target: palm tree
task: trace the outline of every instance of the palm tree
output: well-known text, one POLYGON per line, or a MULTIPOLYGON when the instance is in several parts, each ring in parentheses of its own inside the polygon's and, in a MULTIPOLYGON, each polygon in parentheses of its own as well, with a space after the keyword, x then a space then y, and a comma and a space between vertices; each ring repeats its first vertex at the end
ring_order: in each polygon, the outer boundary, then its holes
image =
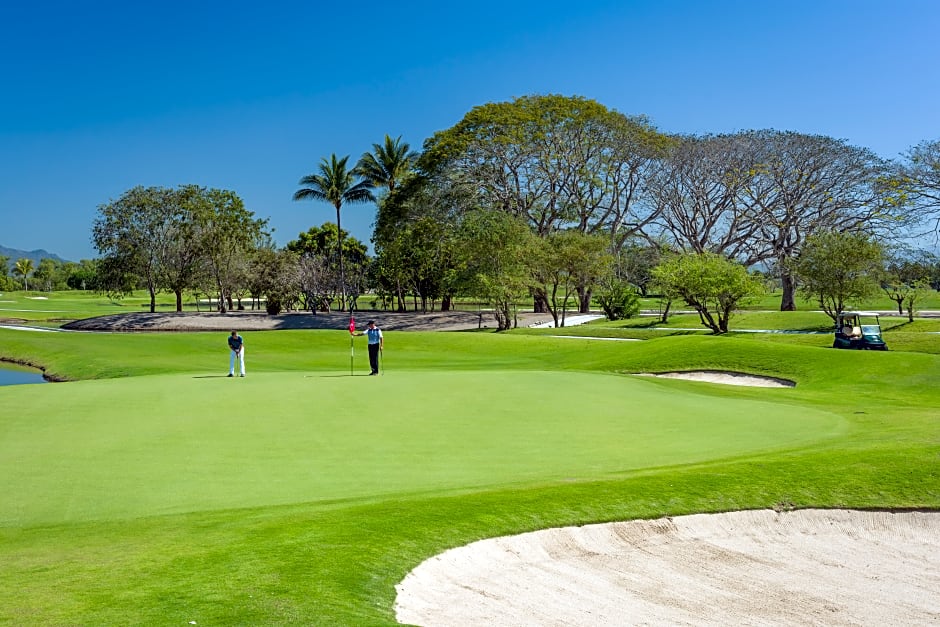
POLYGON ((25 290, 28 291, 28 275, 32 273, 34 269, 32 260, 27 258, 21 258, 16 261, 13 269, 14 273, 21 276, 24 282, 25 290))
POLYGON ((410 145, 401 141, 401 136, 393 140, 390 136, 386 134, 383 145, 373 144, 373 152, 363 154, 356 167, 357 171, 371 184, 375 187, 386 187, 389 193, 393 192, 396 186, 404 180, 411 171, 412 167, 418 156, 417 152, 410 150, 410 145))
POLYGON ((345 279, 343 260, 343 233, 340 220, 341 208, 344 203, 359 203, 374 202, 375 198, 370 189, 373 185, 367 180, 355 181, 359 174, 356 168, 347 169, 348 155, 338 160, 334 152, 329 159, 323 158, 319 166, 319 173, 305 176, 299 181, 300 185, 308 186, 300 189, 292 196, 294 200, 310 199, 329 202, 336 208, 337 228, 337 250, 339 262, 341 295, 340 308, 344 311, 346 306, 345 279))

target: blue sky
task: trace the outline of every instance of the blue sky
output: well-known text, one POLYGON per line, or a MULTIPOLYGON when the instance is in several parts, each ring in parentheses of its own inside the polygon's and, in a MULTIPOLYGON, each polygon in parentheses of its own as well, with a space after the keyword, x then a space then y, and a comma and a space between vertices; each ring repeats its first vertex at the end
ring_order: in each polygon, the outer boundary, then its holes
MULTIPOLYGON (((357 3, 204 1, 143 3, 121 1, 57 2, 3 2, 0 18, 0 245, 27 250, 42 248, 72 260, 97 256, 89 240, 97 208, 135 185, 172 187, 189 183, 234 190, 258 217, 268 218, 280 245, 312 226, 336 219, 331 205, 290 200, 300 177, 315 171, 322 156, 350 154, 353 162, 387 134, 401 137, 417 149, 433 132, 453 126, 472 106, 532 94, 554 93, 589 97, 626 114, 646 114, 663 132, 716 133, 765 128, 831 135, 893 159, 920 141, 940 138, 940 2, 925 0, 587 1, 361 2, 357 3)), ((343 209, 343 227, 367 243, 374 218, 373 206, 350 206, 343 209)))

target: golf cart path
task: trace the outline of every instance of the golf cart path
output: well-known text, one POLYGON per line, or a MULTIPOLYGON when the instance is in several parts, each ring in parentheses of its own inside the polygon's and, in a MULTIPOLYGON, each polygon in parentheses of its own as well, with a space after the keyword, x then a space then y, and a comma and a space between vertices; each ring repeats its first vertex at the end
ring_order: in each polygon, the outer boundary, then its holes
MULTIPOLYGON (((269 315, 261 311, 231 311, 225 314, 210 312, 141 312, 105 315, 76 321, 63 325, 63 329, 77 331, 105 331, 128 332, 151 331, 248 331, 322 329, 348 330, 350 313, 338 312, 293 312, 276 315, 269 315)), ((375 320, 383 330, 406 331, 451 331, 493 327, 496 323, 491 313, 486 311, 412 312, 357 311, 354 315, 357 327, 364 327, 369 320, 375 320)), ((527 326, 545 318, 542 314, 520 313, 518 317, 519 326, 527 326)))
POLYGON ((421 625, 700 625, 704 624, 897 625, 940 624, 940 513, 833 510, 758 510, 559 528, 479 541, 435 556, 418 565, 397 587, 396 613, 399 622, 421 625))

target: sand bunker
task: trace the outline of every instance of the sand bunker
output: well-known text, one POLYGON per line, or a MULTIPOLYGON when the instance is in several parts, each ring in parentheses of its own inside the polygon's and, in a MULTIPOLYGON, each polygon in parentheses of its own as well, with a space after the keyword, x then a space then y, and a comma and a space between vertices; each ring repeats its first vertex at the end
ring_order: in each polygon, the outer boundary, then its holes
POLYGON ((643 376, 651 376, 732 385, 760 387, 795 387, 795 382, 785 379, 770 377, 751 375, 736 372, 709 370, 691 371, 656 373, 639 373, 643 376))
POLYGON ((760 510, 553 529, 477 542, 436 556, 419 565, 398 587, 396 609, 399 622, 422 625, 582 625, 780 624, 835 625, 937 624, 940 620, 940 514, 921 512, 894 513, 835 510, 802 510, 787 512, 760 510))

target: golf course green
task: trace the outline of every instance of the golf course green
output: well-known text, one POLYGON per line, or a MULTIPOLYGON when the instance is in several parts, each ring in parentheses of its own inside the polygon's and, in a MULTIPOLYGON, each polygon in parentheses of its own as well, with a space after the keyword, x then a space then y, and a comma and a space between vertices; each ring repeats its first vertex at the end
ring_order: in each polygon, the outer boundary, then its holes
POLYGON ((787 448, 835 437, 846 430, 846 422, 834 414, 809 408, 794 412, 786 404, 712 397, 681 389, 664 396, 661 386, 638 378, 584 373, 487 371, 467 373, 437 372, 397 372, 372 382, 361 377, 262 373, 242 381, 182 375, 167 375, 75 383, 14 395, 24 410, 5 421, 0 453, 8 470, 0 479, 0 524, 11 525, 58 523, 289 504, 385 498, 408 494, 501 487, 539 481, 588 480, 654 467, 693 463, 787 448), (579 412, 564 410, 572 389, 589 399, 579 412))
POLYGON ((415 565, 440 551, 486 537, 565 525, 742 509, 812 507, 935 509, 940 505, 940 419, 937 415, 940 356, 923 351, 858 352, 826 349, 827 339, 687 336, 655 337, 642 342, 605 342, 527 333, 387 333, 383 375, 366 377, 365 350, 357 353, 356 376, 349 376, 349 334, 339 331, 272 331, 245 333, 248 377, 228 379, 224 333, 37 333, 0 329, 0 358, 41 366, 65 384, 0 387, 0 624, 394 624, 394 586, 415 565), (791 379, 797 387, 781 389, 747 388, 633 376, 638 373, 697 369, 725 370, 791 379))

